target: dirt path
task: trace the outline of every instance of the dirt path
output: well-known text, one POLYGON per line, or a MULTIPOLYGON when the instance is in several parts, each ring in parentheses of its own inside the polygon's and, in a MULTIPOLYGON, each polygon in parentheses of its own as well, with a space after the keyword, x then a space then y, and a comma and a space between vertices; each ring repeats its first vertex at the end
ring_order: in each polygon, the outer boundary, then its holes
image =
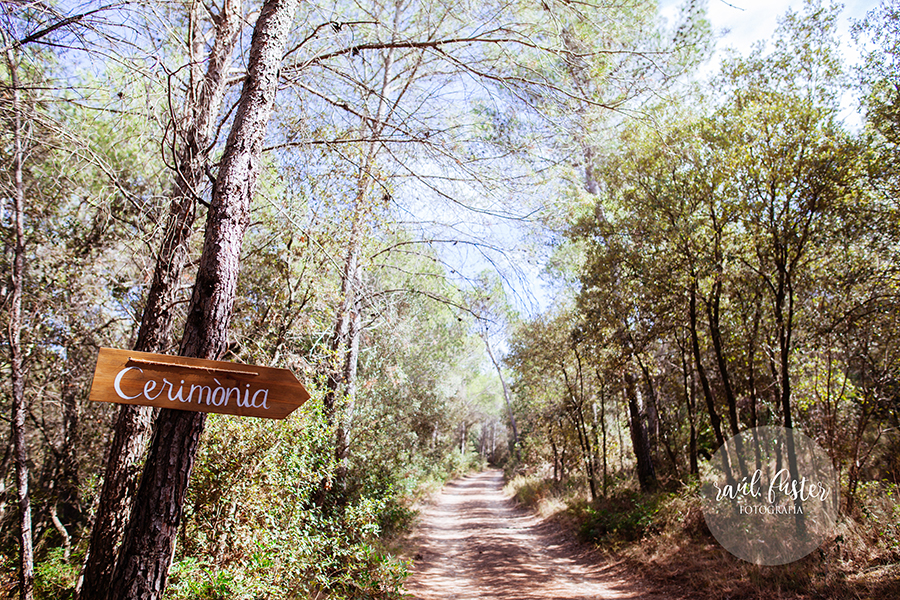
POLYGON ((448 483, 433 506, 424 511, 417 532, 418 549, 406 590, 414 598, 419 600, 510 599, 573 600, 618 599, 675 600, 649 590, 636 574, 628 572, 622 564, 605 562, 587 549, 581 548, 555 525, 519 508, 502 491, 502 473, 495 469, 448 483))

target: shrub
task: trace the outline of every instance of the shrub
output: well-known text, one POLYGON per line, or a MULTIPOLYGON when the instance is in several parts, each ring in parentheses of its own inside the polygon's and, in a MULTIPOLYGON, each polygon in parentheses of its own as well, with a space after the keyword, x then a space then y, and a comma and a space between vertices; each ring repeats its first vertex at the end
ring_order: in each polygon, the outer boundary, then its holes
POLYGON ((583 541, 600 542, 636 541, 648 533, 658 531, 659 527, 656 518, 664 501, 669 497, 665 494, 644 495, 632 490, 625 489, 616 492, 606 498, 599 499, 595 502, 572 506, 569 511, 574 512, 580 522, 579 535, 583 541))
POLYGON ((72 559, 66 560, 64 547, 56 547, 48 550, 46 556, 36 561, 34 569, 35 579, 35 592, 36 598, 43 598, 57 600, 63 600, 74 597, 74 587, 80 572, 81 561, 72 559))

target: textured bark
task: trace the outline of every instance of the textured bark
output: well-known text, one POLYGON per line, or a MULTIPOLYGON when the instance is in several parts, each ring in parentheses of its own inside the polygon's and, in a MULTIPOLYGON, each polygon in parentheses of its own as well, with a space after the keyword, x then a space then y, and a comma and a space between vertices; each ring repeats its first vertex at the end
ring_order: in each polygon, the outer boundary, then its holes
POLYGON ((12 90, 14 138, 13 142, 14 216, 15 240, 8 326, 8 340, 10 352, 10 367, 12 391, 12 411, 11 420, 16 478, 20 558, 19 585, 20 599, 29 600, 33 597, 34 580, 31 508, 29 494, 29 474, 25 427, 26 416, 25 377, 21 342, 23 285, 25 266, 24 205, 24 186, 23 173, 25 150, 20 88, 18 77, 18 65, 13 49, 7 49, 6 56, 12 90))
POLYGON ((636 459, 639 484, 642 491, 647 492, 654 490, 657 486, 657 480, 651 454, 647 432, 643 422, 643 416, 638 396, 635 379, 627 369, 624 374, 625 388, 628 402, 630 429, 633 448, 636 459))
MULTIPOLYGON (((239 104, 221 163, 207 220, 205 240, 180 350, 182 356, 212 359, 220 358, 227 346, 228 327, 234 304, 241 247, 249 221, 251 196, 257 179, 262 146, 277 87, 278 73, 286 40, 298 0, 268 0, 262 7, 255 27, 249 55, 248 70, 239 104)), ((205 421, 206 414, 164 409, 157 419, 149 451, 119 557, 108 600, 159 599, 164 591, 188 482, 205 421)))
MULTIPOLYGON (((188 113, 180 137, 182 143, 176 166, 177 170, 168 217, 134 350, 148 352, 164 352, 172 337, 173 318, 172 310, 178 285, 187 260, 189 243, 195 219, 197 201, 202 191, 215 123, 223 102, 231 57, 241 29, 242 9, 241 0, 225 0, 216 22, 216 40, 209 56, 207 71, 197 90, 191 88, 188 100, 188 113)), ((112 442, 109 449, 104 480, 84 569, 79 584, 78 597, 82 600, 102 599, 106 595, 115 567, 116 550, 121 542, 137 483, 139 464, 149 439, 153 408, 123 404, 119 409, 112 442)))

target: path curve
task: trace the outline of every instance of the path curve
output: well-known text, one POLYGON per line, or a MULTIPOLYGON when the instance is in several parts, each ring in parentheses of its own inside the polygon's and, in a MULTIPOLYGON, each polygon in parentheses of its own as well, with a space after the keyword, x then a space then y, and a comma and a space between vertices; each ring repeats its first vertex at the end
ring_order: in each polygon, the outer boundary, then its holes
POLYGON ((417 531, 418 548, 406 589, 411 598, 419 600, 513 599, 568 600, 627 599, 674 600, 647 589, 647 585, 621 564, 606 562, 588 549, 579 546, 556 525, 519 508, 503 491, 502 471, 490 470, 448 483, 434 504, 424 510, 417 531))

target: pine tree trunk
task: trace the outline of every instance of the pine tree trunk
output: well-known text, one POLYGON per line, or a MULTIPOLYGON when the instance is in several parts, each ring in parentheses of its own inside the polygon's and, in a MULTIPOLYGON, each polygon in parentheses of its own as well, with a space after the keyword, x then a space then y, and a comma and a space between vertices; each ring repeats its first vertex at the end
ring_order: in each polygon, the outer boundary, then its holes
MULTIPOLYGON (((163 352, 170 343, 173 324, 173 306, 178 285, 187 260, 189 242, 195 220, 196 202, 202 190, 215 123, 223 102, 231 59, 241 28, 243 14, 241 0, 225 0, 216 23, 216 39, 210 54, 207 72, 197 91, 192 89, 188 102, 189 106, 183 133, 184 144, 179 155, 168 218, 134 350, 148 352, 163 352)), ((119 410, 107 461, 103 485, 91 535, 91 539, 77 593, 80 600, 101 600, 106 595, 115 567, 116 552, 121 542, 138 479, 139 465, 149 439, 153 408, 123 404, 119 410)))
POLYGON ((25 379, 23 355, 21 344, 22 316, 22 302, 25 262, 24 210, 24 187, 23 172, 25 151, 23 141, 23 132, 17 62, 13 49, 7 49, 6 55, 12 88, 14 131, 13 166, 14 174, 14 215, 15 241, 8 329, 8 339, 10 351, 10 367, 12 390, 12 415, 11 426, 13 439, 18 511, 20 566, 19 574, 20 598, 29 600, 33 597, 34 577, 31 511, 29 492, 29 474, 25 427, 26 416, 25 379))
MULTIPOLYGON (((249 55, 248 70, 234 122, 223 155, 207 220, 205 240, 180 350, 182 356, 212 359, 220 358, 227 346, 228 326, 234 305, 241 247, 250 217, 250 201, 258 175, 262 146, 277 87, 278 72, 298 0, 267 0, 262 7, 255 27, 249 55)), ((165 409, 160 412, 116 568, 108 600, 157 600, 164 592, 188 482, 207 414, 165 409)))

